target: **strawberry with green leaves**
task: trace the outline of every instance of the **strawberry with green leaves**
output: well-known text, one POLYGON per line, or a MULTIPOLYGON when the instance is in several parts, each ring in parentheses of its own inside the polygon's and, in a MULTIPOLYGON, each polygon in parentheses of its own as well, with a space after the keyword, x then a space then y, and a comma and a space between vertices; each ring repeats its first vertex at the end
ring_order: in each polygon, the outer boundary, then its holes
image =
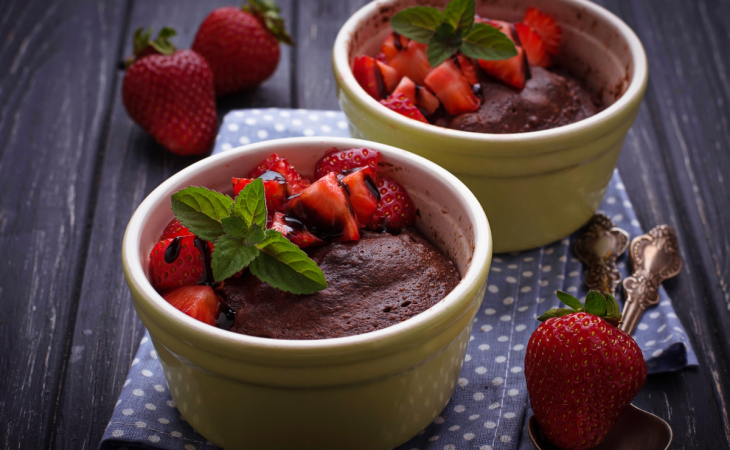
POLYGON ((216 95, 221 96, 256 87, 273 74, 277 67, 280 57, 279 43, 294 45, 293 41, 286 31, 279 7, 272 0, 247 0, 247 4, 240 8, 232 7, 224 7, 213 10, 201 23, 191 48, 201 54, 209 63, 214 74, 216 95))
POLYGON ((542 323, 533 333, 528 343, 525 359, 525 373, 531 406, 544 434, 553 444, 562 449, 577 450, 592 448, 599 444, 644 384, 647 374, 647 368, 641 350, 631 336, 617 327, 622 318, 617 302, 610 294, 602 295, 595 291, 590 291, 583 306, 577 298, 558 290, 558 298, 569 307, 550 310, 538 318, 542 323))

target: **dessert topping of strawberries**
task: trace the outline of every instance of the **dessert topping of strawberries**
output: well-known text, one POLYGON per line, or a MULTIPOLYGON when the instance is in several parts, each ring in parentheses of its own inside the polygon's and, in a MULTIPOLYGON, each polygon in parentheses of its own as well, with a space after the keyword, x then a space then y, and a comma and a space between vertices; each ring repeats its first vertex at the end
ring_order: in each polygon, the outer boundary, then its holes
POLYGON ((584 308, 579 300, 558 290, 558 298, 571 308, 550 310, 539 318, 543 323, 533 332, 528 343, 525 359, 525 373, 531 406, 545 436, 559 448, 578 450, 592 448, 599 444, 644 384, 647 374, 647 369, 641 350, 631 336, 615 326, 621 321, 621 314, 615 299, 610 294, 602 295, 595 291, 589 291, 584 308))
POLYGON ((427 45, 416 41, 410 41, 406 47, 397 54, 394 58, 389 61, 389 65, 395 69, 402 76, 406 76, 410 78, 418 84, 422 85, 425 78, 431 69, 427 52, 427 45))
POLYGON ((412 225, 416 217, 416 209, 414 204, 407 192, 402 186, 392 179, 386 178, 379 178, 376 183, 380 196, 375 213, 367 226, 369 229, 376 230, 400 229, 412 225))
POLYGON ((402 95, 409 99, 414 105, 418 107, 424 115, 430 115, 434 113, 439 106, 440 102, 437 97, 426 88, 422 86, 417 85, 407 77, 403 77, 395 90, 393 91, 392 96, 395 97, 402 95))
MULTIPOLYGON (((281 211, 288 195, 288 190, 285 178, 277 172, 268 171, 257 177, 262 180, 264 185, 266 202, 269 217, 273 217, 274 212, 281 211)), ((232 177, 234 196, 236 196, 249 184, 255 179, 247 178, 240 178, 232 177)))
POLYGON ((547 51, 551 55, 555 55, 558 53, 560 44, 562 39, 562 30, 553 17, 533 7, 529 7, 524 15, 523 23, 535 30, 543 42, 547 51))
POLYGON ((369 167, 372 172, 372 177, 375 178, 380 155, 378 151, 366 148, 355 148, 343 150, 339 150, 336 148, 332 148, 318 161, 315 167, 315 178, 318 179, 326 175, 331 172, 338 174, 358 168, 363 167, 369 167))
POLYGON ((160 239, 162 241, 180 236, 187 236, 194 235, 186 227, 182 225, 178 219, 173 219, 166 227, 160 239))
POLYGON ((220 313, 220 305, 218 297, 211 286, 203 285, 179 287, 162 295, 165 300, 177 309, 191 317, 207 324, 214 326, 220 313))
POLYGON ((310 230, 316 235, 328 239, 338 239, 342 241, 359 240, 358 224, 347 192, 338 179, 336 174, 331 172, 310 185, 297 196, 292 198, 283 206, 287 215, 297 218, 310 230))
POLYGON ((373 172, 370 167, 356 168, 355 170, 343 177, 342 182, 347 188, 352 206, 358 221, 360 227, 364 227, 369 223, 378 207, 381 196, 374 181, 374 177, 373 172))
POLYGON ((523 23, 516 23, 514 26, 518 36, 522 47, 526 52, 528 61, 530 65, 544 67, 548 67, 553 64, 541 37, 529 26, 523 23))
POLYGON ((254 169, 249 174, 249 178, 257 178, 270 171, 275 172, 282 175, 287 182, 289 195, 294 195, 299 193, 311 183, 307 178, 301 176, 295 169, 286 159, 276 154, 272 154, 270 157, 263 161, 254 169))
POLYGON ((381 52, 385 57, 385 61, 389 62, 398 55, 399 52, 406 48, 410 40, 399 34, 394 32, 392 32, 386 37, 381 45, 381 52))
POLYGON ((450 114, 456 115, 477 110, 481 104, 480 100, 474 93, 473 87, 453 60, 450 59, 445 61, 431 71, 426 78, 425 83, 428 88, 433 91, 450 114))
POLYGON ((273 219, 273 223, 271 228, 279 232, 297 246, 303 248, 319 245, 323 243, 322 239, 319 238, 307 230, 302 222, 292 217, 288 217, 282 212, 276 212, 273 219))
POLYGON ((369 56, 363 55, 355 58, 353 65, 353 75, 362 88, 372 97, 377 100, 383 99, 387 94, 384 82, 382 78, 382 74, 377 64, 376 60, 369 56))
POLYGON ((425 123, 429 123, 428 122, 423 114, 405 95, 400 94, 398 95, 393 95, 385 100, 381 100, 381 104, 397 113, 409 118, 425 123))
POLYGON ((153 248, 150 254, 150 268, 153 287, 159 290, 164 290, 186 285, 193 285, 198 283, 205 272, 203 256, 195 244, 196 237, 191 235, 163 239, 153 248))

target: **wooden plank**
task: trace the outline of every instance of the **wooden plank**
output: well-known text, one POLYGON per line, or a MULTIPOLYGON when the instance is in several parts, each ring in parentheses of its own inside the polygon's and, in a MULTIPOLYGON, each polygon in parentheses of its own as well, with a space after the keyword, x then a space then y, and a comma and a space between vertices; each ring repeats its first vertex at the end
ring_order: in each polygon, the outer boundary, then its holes
MULTIPOLYGON (((58 429, 53 438, 55 447, 80 449, 97 448, 127 374, 144 329, 134 310, 120 264, 120 251, 123 234, 129 218, 146 195, 168 177, 197 160, 193 158, 180 158, 166 152, 129 119, 121 103, 119 92, 122 75, 121 71, 118 76, 108 138, 105 145, 98 187, 99 192, 90 233, 89 253, 84 270, 77 317, 73 334, 72 352, 57 416, 58 429)), ((138 26, 174 26, 180 34, 173 40, 179 48, 189 47, 200 22, 215 7, 229 5, 230 1, 201 2, 193 0, 167 0, 151 2, 136 2, 131 13, 130 25, 124 34, 125 55, 131 53, 131 34, 138 26)), ((291 51, 285 47, 277 73, 257 90, 227 98, 219 102, 219 117, 232 108, 274 106, 290 107, 290 69, 291 51)), ((279 0, 281 4, 290 23, 291 2, 279 0)))
POLYGON ((86 232, 89 216, 89 200, 110 97, 125 7, 125 1, 106 2, 5 0, 0 19, 0 193, 0 274, 0 356, 0 448, 42 448, 48 446, 54 411, 58 398, 76 310, 78 288, 88 240, 86 232))
POLYGON ((298 79, 296 91, 297 107, 312 109, 327 109, 340 110, 336 97, 334 79, 331 62, 332 48, 336 35, 343 24, 351 15, 369 1, 367 0, 353 0, 349 1, 333 0, 323 0, 311 1, 300 2, 298 8, 297 34, 298 50, 296 57, 296 67, 298 79))
POLYGON ((730 429, 727 418, 728 378, 730 371, 728 346, 730 321, 726 308, 724 287, 728 274, 717 269, 717 259, 727 258, 728 230, 708 229, 707 216, 720 223, 728 220, 729 191, 722 188, 722 172, 714 169, 726 167, 729 161, 727 135, 721 124, 727 124, 727 92, 707 97, 708 86, 717 86, 723 73, 709 69, 709 62, 714 62, 717 49, 686 40, 707 33, 704 37, 716 35, 723 28, 707 29, 700 26, 703 3, 687 4, 630 0, 601 2, 629 23, 644 43, 650 61, 650 83, 640 115, 628 136, 619 163, 619 168, 640 221, 646 230, 660 223, 670 223, 678 232, 685 269, 678 278, 665 284, 675 303, 679 317, 686 329, 699 359, 700 368, 650 377, 636 402, 671 422, 675 437, 672 448, 721 448, 730 444, 730 429), (695 117, 693 124, 677 117, 695 117), (691 32, 680 27, 692 27, 691 32))

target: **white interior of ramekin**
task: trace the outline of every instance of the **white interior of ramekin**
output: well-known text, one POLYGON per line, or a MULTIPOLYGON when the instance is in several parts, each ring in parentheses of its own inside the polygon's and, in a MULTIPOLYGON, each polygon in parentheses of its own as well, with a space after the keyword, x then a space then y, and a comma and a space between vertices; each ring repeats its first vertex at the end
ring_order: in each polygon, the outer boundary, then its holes
POLYGON ((430 328, 438 317, 452 308, 462 307, 467 294, 480 284, 480 274, 487 270, 491 254, 491 236, 486 216, 473 194, 456 178, 440 167, 418 156, 389 146, 361 140, 341 138, 291 138, 252 144, 210 157, 191 166, 168 179, 150 194, 137 209, 128 226, 123 246, 123 260, 129 281, 136 286, 150 306, 203 337, 223 342, 243 344, 263 350, 275 348, 320 349, 356 345, 369 345, 415 328, 430 328), (311 177, 316 161, 332 146, 341 149, 363 147, 373 148, 381 152, 382 158, 378 173, 394 178, 408 190, 420 212, 416 226, 457 264, 463 280, 446 298, 425 312, 392 327, 356 336, 308 341, 295 341, 268 339, 242 335, 206 325, 182 313, 167 303, 154 289, 148 281, 149 253, 173 215, 170 209, 170 195, 189 185, 202 186, 232 195, 231 176, 243 177, 261 161, 273 153, 286 157, 303 175, 311 177))
POLYGON ((547 138, 559 133, 582 130, 618 113, 629 105, 632 99, 642 95, 647 76, 646 56, 642 45, 635 33, 619 18, 604 8, 585 0, 477 0, 476 12, 483 17, 516 22, 521 21, 527 8, 532 5, 553 16, 561 26, 563 35, 560 52, 556 59, 558 63, 585 80, 586 84, 601 100, 605 109, 594 116, 576 123, 557 128, 526 133, 506 134, 471 133, 417 123, 388 110, 371 98, 357 83, 350 69, 354 58, 362 54, 376 55, 384 38, 390 31, 389 18, 402 9, 417 5, 430 5, 442 9, 450 0, 379 0, 366 5, 354 14, 343 26, 335 41, 333 55, 336 74, 340 72, 343 82, 365 100, 366 104, 387 116, 388 120, 446 135, 465 139, 490 141, 524 140, 547 138))

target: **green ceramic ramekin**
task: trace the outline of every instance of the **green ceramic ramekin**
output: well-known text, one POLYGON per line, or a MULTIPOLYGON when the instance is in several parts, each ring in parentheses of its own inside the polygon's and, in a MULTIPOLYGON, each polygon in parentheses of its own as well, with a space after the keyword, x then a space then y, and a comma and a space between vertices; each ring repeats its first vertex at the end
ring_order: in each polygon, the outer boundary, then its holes
MULTIPOLYGON (((582 226, 599 207, 619 156, 625 136, 636 116, 646 87, 648 70, 645 52, 637 36, 623 21, 602 7, 585 0, 477 0, 477 13, 485 17, 519 22, 528 6, 535 6, 556 18, 563 30, 563 42, 558 62, 586 80, 594 91, 600 93, 606 108, 597 115, 574 124, 549 130, 517 134, 485 134, 456 131, 417 122, 389 110, 370 97, 357 83, 351 71, 351 62, 360 54, 376 55, 384 36, 390 31, 389 18, 398 10, 425 2, 416 0, 379 0, 368 4, 355 13, 342 27, 334 44, 333 65, 339 103, 349 120, 352 135, 384 143, 408 150, 435 162, 457 176, 477 197, 490 219, 496 252, 514 251, 537 247, 564 237, 582 226)), ((448 0, 433 0, 426 3, 438 7, 444 7, 448 0)))
POLYGON ((128 223, 122 250, 123 267, 137 313, 149 331, 177 407, 188 422, 208 440, 226 449, 390 449, 413 437, 436 417, 449 401, 458 379, 475 315, 484 295, 492 251, 490 228, 479 202, 459 180, 429 160, 389 146, 355 139, 335 138, 293 138, 248 145, 202 160, 165 181, 144 200, 128 223), (148 254, 171 218, 170 194, 190 185, 203 186, 231 194, 230 177, 246 175, 256 164, 274 152, 285 157, 309 177, 317 160, 330 148, 370 147, 381 152, 383 165, 377 173, 390 176, 406 187, 420 211, 417 227, 454 260, 464 278, 448 296, 428 310, 395 326, 358 336, 310 341, 276 340, 236 334, 200 323, 172 307, 153 289, 147 278, 148 254))

